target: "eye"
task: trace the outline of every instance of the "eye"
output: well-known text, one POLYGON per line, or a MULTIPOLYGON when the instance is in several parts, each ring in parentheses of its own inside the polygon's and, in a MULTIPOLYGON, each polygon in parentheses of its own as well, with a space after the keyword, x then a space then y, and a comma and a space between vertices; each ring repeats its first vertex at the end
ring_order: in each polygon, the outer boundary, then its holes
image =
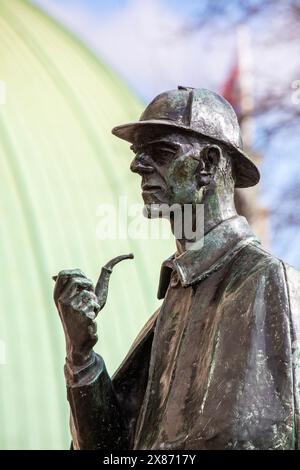
POLYGON ((171 148, 163 146, 153 145, 151 151, 153 156, 155 160, 161 163, 165 163, 170 161, 174 156, 176 152, 173 148, 171 148))

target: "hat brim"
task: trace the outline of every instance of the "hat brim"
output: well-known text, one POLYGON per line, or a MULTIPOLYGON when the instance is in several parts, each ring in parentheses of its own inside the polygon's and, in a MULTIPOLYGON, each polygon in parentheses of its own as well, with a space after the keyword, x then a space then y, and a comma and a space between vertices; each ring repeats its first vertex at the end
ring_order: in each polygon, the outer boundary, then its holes
MULTIPOLYGON (((230 147, 231 152, 235 169, 236 178, 235 187, 240 188, 245 188, 254 186, 260 181, 260 174, 258 169, 245 152, 241 149, 235 147, 230 143, 214 139, 230 147)), ((134 143, 136 139, 136 135, 137 131, 146 126, 159 126, 175 128, 184 130, 194 134, 198 134, 204 137, 208 137, 203 134, 194 130, 187 126, 174 122, 175 121, 160 120, 154 119, 156 120, 151 120, 137 121, 117 126, 112 129, 112 134, 131 143, 134 143)))

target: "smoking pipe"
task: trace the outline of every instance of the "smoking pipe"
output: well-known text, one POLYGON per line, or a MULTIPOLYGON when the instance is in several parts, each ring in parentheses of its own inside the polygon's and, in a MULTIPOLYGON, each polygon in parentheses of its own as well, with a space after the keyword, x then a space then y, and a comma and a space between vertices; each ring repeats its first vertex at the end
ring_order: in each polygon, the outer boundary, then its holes
POLYGON ((116 257, 112 259, 102 267, 101 272, 96 285, 95 289, 95 293, 98 299, 98 302, 100 307, 99 311, 102 310, 106 302, 108 293, 108 288, 110 276, 113 270, 114 266, 123 260, 128 259, 133 259, 134 255, 131 253, 127 255, 121 255, 116 257))
MULTIPOLYGON (((131 253, 127 255, 121 255, 116 257, 112 259, 102 267, 95 289, 95 293, 97 297, 100 308, 98 312, 104 308, 107 299, 109 282, 111 274, 113 270, 114 266, 123 260, 128 259, 133 259, 134 255, 131 253)), ((58 276, 53 276, 52 278, 55 282, 58 276)))

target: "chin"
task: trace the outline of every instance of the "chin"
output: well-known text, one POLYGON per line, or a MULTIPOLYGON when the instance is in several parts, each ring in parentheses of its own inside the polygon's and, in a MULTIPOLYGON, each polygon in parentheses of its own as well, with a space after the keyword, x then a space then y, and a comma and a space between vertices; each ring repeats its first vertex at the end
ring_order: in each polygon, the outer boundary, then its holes
POLYGON ((169 204, 169 202, 165 200, 166 198, 163 193, 159 192, 149 192, 144 191, 146 192, 142 192, 142 196, 144 203, 144 204, 149 206, 152 205, 169 204))
POLYGON ((161 218, 161 212, 158 210, 153 209, 153 205, 151 204, 145 204, 143 210, 143 214, 146 218, 151 219, 161 218))
POLYGON ((170 213, 169 208, 173 203, 168 200, 164 200, 163 195, 161 194, 147 192, 143 192, 142 195, 144 203, 143 214, 146 217, 150 219, 165 218, 169 219, 169 215, 170 213))

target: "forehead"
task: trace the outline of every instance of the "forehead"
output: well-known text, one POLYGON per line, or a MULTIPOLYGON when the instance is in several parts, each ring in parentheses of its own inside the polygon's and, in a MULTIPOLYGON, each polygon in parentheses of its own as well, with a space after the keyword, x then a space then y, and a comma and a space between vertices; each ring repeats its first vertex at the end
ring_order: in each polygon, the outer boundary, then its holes
POLYGON ((181 144, 206 144, 208 140, 201 136, 179 130, 175 131, 171 129, 160 127, 149 126, 149 127, 140 130, 136 133, 135 138, 134 145, 138 145, 141 146, 156 142, 157 143, 181 144))

